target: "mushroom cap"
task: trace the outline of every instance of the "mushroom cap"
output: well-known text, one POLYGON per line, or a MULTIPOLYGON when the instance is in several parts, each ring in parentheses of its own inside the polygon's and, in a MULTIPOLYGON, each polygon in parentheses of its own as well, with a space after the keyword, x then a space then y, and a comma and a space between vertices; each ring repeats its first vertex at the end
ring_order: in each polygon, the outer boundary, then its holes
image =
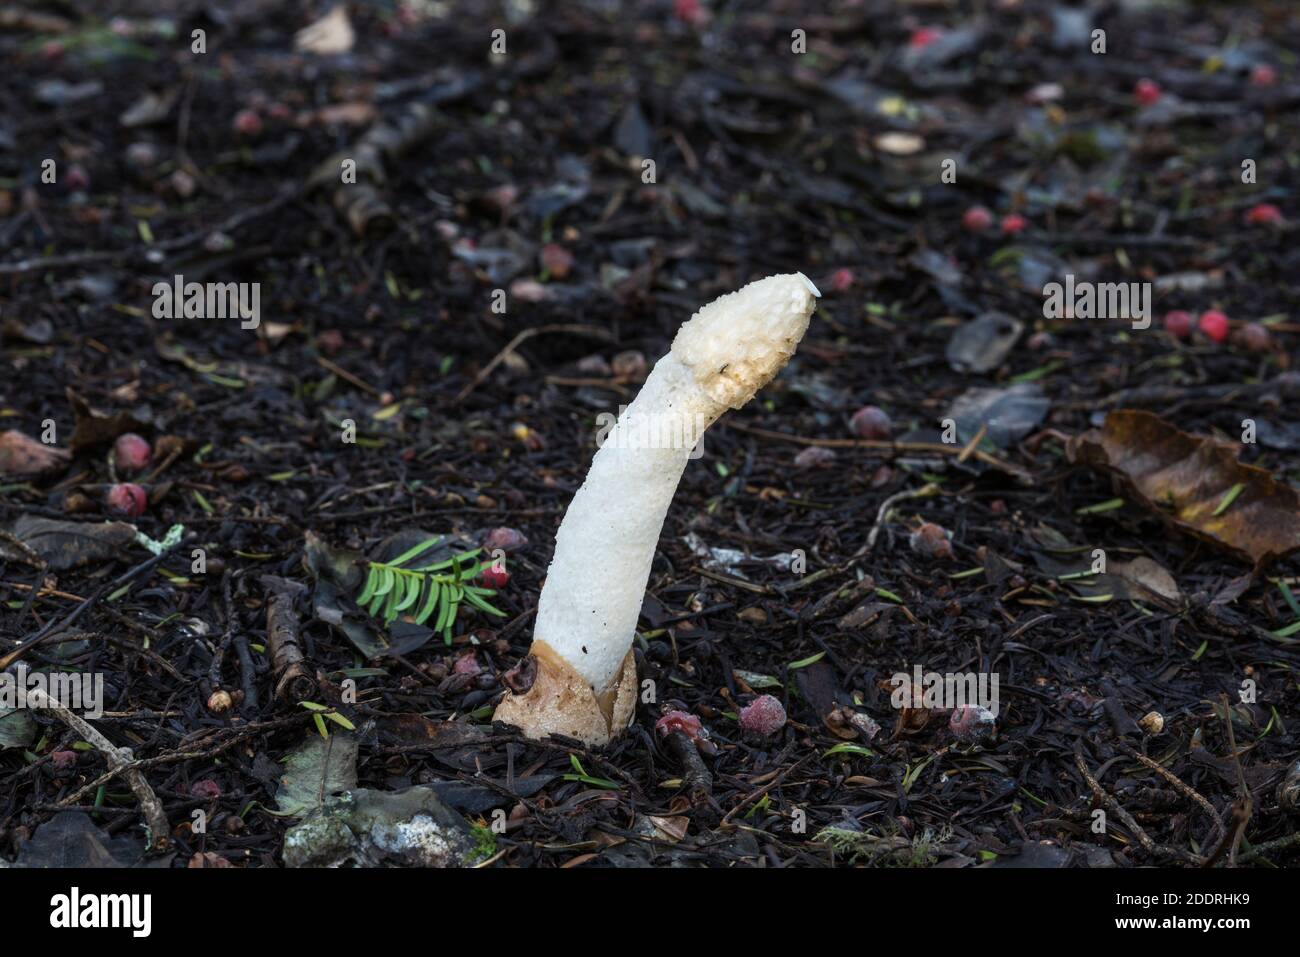
POLYGON ((806 331, 820 291, 801 273, 775 275, 752 282, 733 293, 724 295, 698 310, 679 330, 672 345, 672 353, 691 370, 699 384, 714 401, 731 408, 740 408, 784 366, 806 331))

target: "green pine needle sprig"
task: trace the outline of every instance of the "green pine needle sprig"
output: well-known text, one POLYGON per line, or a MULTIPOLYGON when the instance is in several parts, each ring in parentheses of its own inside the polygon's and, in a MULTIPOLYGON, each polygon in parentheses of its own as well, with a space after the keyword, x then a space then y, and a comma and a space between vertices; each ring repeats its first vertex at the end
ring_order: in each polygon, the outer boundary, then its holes
POLYGON ((434 632, 441 632, 446 644, 451 644, 453 626, 461 605, 468 604, 491 615, 506 616, 485 599, 496 594, 495 590, 472 584, 486 564, 477 559, 481 549, 460 553, 438 562, 409 568, 405 566, 439 543, 442 538, 434 538, 421 543, 389 562, 368 562, 365 581, 355 600, 373 617, 380 618, 388 626, 402 613, 410 614, 415 623, 422 625, 431 621, 434 632))

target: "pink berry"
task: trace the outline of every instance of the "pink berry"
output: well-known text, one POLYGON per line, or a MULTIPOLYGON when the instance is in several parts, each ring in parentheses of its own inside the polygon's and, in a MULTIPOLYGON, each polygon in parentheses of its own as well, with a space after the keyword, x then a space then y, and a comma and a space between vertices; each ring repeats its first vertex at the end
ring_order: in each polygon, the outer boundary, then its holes
POLYGON ((673 7, 673 13, 676 18, 692 26, 699 27, 707 23, 710 15, 708 11, 704 9, 698 0, 674 0, 673 7))
POLYGON ((970 232, 982 232, 986 230, 992 225, 993 219, 991 212, 985 207, 976 205, 966 210, 962 218, 962 226, 970 232))
POLYGON ((77 752, 70 750, 53 751, 50 756, 52 765, 56 771, 66 771, 70 770, 76 766, 78 758, 77 752))
POLYGON ((236 113, 232 123, 233 130, 240 135, 250 137, 258 137, 262 131, 262 120, 258 113, 251 109, 242 109, 236 113))
POLYGON ((853 286, 855 279, 853 271, 847 268, 842 268, 835 271, 830 278, 829 285, 831 290, 837 292, 842 292, 847 290, 853 286))
POLYGON ((702 737, 707 737, 703 729, 700 719, 696 716, 690 713, 678 710, 671 710, 664 713, 655 724, 655 729, 663 738, 675 731, 681 731, 694 741, 702 737))
POLYGON ((1186 339, 1191 336, 1193 329, 1193 319, 1189 312, 1179 310, 1173 310, 1166 314, 1164 321, 1166 329, 1177 338, 1186 339))
POLYGON ((563 247, 553 242, 542 247, 539 256, 542 267, 552 278, 563 279, 571 272, 574 261, 573 254, 563 247))
POLYGON ((1250 81, 1253 86, 1260 87, 1269 87, 1275 84, 1277 80, 1277 72, 1275 68, 1268 64, 1261 63, 1253 66, 1250 75, 1250 81))
POLYGON ((780 731, 787 721, 787 715, 780 701, 772 695, 764 694, 739 710, 739 723, 742 730, 764 736, 770 736, 780 731))
POLYGON ((70 191, 77 192, 81 192, 87 190, 90 184, 90 178, 88 173, 84 167, 79 165, 71 165, 65 175, 65 184, 70 191))
POLYGON ((507 552, 512 552, 528 544, 527 538, 518 530, 508 527, 498 527, 490 530, 484 537, 482 541, 482 546, 486 551, 491 552, 500 549, 507 552))
POLYGON ((40 54, 42 58, 48 61, 59 60, 65 55, 66 49, 63 43, 57 40, 52 39, 43 43, 40 48, 40 54))
POLYGON ((202 800, 209 800, 219 798, 222 793, 220 786, 215 780, 208 778, 196 781, 192 784, 190 789, 192 797, 202 800))
POLYGON ((871 405, 863 407, 855 412, 850 422, 851 429, 855 434, 864 439, 883 441, 890 439, 892 432, 892 423, 888 415, 878 407, 871 405))
POLYGON ((1013 213, 1006 216, 1001 220, 1000 227, 1002 234, 1015 235, 1027 228, 1028 224, 1027 220, 1019 214, 1013 213))
POLYGON ((1161 99, 1162 91, 1159 85, 1154 81, 1148 78, 1141 78, 1134 86, 1134 97, 1141 106, 1152 106, 1161 99))
POLYGON ((147 440, 135 433, 125 433, 117 438, 113 451, 114 461, 117 468, 129 473, 134 473, 143 470, 149 463, 152 452, 150 445, 147 440))
POLYGON ((1228 317, 1222 312, 1218 310, 1209 310, 1202 313, 1198 321, 1198 330, 1215 343, 1222 343, 1227 339, 1229 332, 1229 324, 1228 317))
POLYGON ((510 575, 504 568, 500 568, 493 564, 483 569, 481 575, 484 586, 493 589, 502 589, 509 581, 510 575))
POLYGON ((806 469, 828 467, 836 461, 836 453, 831 449, 819 446, 811 446, 803 450, 795 456, 794 462, 795 468, 806 469))
POLYGON ((1284 218, 1278 207, 1269 203, 1262 203, 1254 206, 1245 214, 1245 221, 1251 225, 1277 226, 1283 224, 1284 218))
POLYGON ((147 497, 143 488, 133 483, 122 483, 111 486, 107 496, 107 502, 109 510, 120 515, 133 518, 144 514, 147 503, 147 497))
POLYGON ((454 674, 475 675, 481 673, 482 669, 478 661, 474 652, 469 652, 456 659, 452 669, 454 674))
POLYGON ((960 740, 968 743, 978 741, 991 735, 996 727, 996 716, 986 708, 974 705, 965 705, 954 710, 949 721, 949 728, 953 735, 960 740))
POLYGON ((914 49, 923 49, 935 42, 942 36, 942 30, 934 27, 922 27, 915 30, 911 35, 909 39, 909 46, 914 49))
POLYGON ((1268 352, 1272 347, 1272 336, 1267 327, 1257 322, 1250 322, 1242 326, 1238 333, 1237 341, 1243 348, 1253 352, 1268 352))

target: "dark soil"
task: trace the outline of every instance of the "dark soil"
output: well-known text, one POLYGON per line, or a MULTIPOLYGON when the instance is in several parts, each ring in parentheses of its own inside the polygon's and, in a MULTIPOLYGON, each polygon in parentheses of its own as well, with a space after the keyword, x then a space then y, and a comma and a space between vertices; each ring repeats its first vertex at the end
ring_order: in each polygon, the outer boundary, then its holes
MULTIPOLYGON (((152 557, 133 543, 60 571, 13 546, 0 565, 0 653, 29 666, 103 673, 108 703, 94 727, 133 755, 169 819, 172 866, 279 866, 287 819, 271 815, 281 760, 318 732, 293 691, 280 691, 268 649, 267 575, 315 585, 304 563, 305 536, 366 553, 398 531, 456 534, 475 544, 496 527, 523 533, 493 617, 467 609, 453 629, 369 658, 297 598, 308 700, 338 710, 360 735, 359 783, 376 789, 461 781, 449 803, 496 834, 493 866, 766 865, 1282 866, 1300 863, 1294 765, 1300 731, 1295 560, 1258 567, 1171 527, 1105 475, 1071 462, 1065 444, 1115 408, 1148 409, 1186 432, 1215 437, 1286 484, 1300 480, 1295 379, 1300 147, 1300 19, 1292 2, 1110 6, 1074 26, 1049 2, 906 4, 705 3, 708 24, 692 23, 692 3, 540 3, 530 15, 479 3, 354 5, 355 49, 332 57, 293 52, 293 39, 327 4, 103 2, 103 20, 41 4, 63 23, 17 23, 0 3, 0 319, 4 324, 0 427, 39 437, 48 418, 67 449, 75 426, 70 389, 103 414, 127 413, 42 479, 2 478, 1 528, 25 516, 102 524, 112 437, 130 429, 179 454, 144 480, 151 502, 135 526, 157 541, 182 524, 186 540, 123 590, 108 584, 152 557), (718 423, 679 487, 649 583, 636 656, 656 696, 607 750, 529 741, 490 720, 504 673, 524 657, 556 527, 591 458, 599 413, 618 410, 639 388, 633 349, 652 364, 697 306, 764 274, 806 272, 825 294, 798 356, 751 405, 718 423), (940 440, 941 421, 965 390, 1036 382, 1051 406, 1013 440, 961 458, 940 440), (889 677, 922 670, 998 674, 1001 707, 991 738, 959 741, 944 709, 895 709, 889 677), (1121 319, 1043 318, 1044 282, 1087 279, 1155 284, 1151 329, 1121 319), (262 320, 154 318, 152 285, 180 274, 189 282, 260 282, 262 320), (1168 570, 1180 594, 1164 603, 1067 578, 1097 549, 1113 564, 1144 556, 1168 570), (945 354, 955 328, 993 311, 1024 323, 1009 352, 984 373, 955 371, 945 354), (1173 338, 1160 317, 1216 308, 1233 321, 1229 342, 1173 338), (790 721, 770 739, 742 733, 736 711, 764 691, 781 698, 790 721), (698 715, 710 738, 701 748, 655 733, 656 720, 674 708, 698 715), (865 403, 889 413, 893 441, 856 443, 848 420, 865 403), (149 92, 175 100, 156 123, 126 129, 118 118, 149 92), (909 541, 923 521, 950 532, 952 557, 922 555, 909 541), (1240 329, 1267 318, 1269 347, 1250 352, 1240 329), (401 148, 385 159, 361 144, 378 127, 401 148), (820 467, 795 467, 797 453, 820 444, 836 454, 820 467), (1160 102, 1141 108, 1134 91, 1143 78, 1160 85, 1160 102), (339 186, 339 157, 358 158, 358 186, 339 186), (973 204, 994 214, 986 232, 962 227, 973 204), (260 119, 260 132, 233 129, 242 109, 260 119), (1107 53, 1091 53, 1091 28, 1107 31, 1107 53), (1258 422, 1260 441, 1242 444, 1243 418, 1258 422), (207 54, 189 52, 195 28, 207 30, 207 54), (1044 550, 1049 528, 1076 551, 1044 550), (730 566, 702 549, 740 550, 730 566), (803 574, 772 558, 804 555, 803 574)), ((35 741, 0 751, 0 854, 10 860, 67 805, 143 849, 140 808, 123 774, 88 789, 107 769, 103 755, 57 717, 39 712, 35 741)))

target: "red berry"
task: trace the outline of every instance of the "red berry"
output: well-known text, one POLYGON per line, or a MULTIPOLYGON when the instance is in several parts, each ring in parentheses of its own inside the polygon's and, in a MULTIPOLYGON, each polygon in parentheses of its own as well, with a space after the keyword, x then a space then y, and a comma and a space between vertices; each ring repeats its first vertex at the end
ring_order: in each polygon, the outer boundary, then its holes
POLYGON ((787 722, 786 712, 780 701, 772 695, 764 694, 739 710, 739 723, 742 730, 765 736, 776 734, 787 722))
POLYGON ((674 17, 692 26, 700 27, 707 23, 710 15, 708 11, 704 9, 698 0, 674 0, 673 7, 674 17))
POLYGON ((150 445, 147 440, 135 433, 125 433, 117 438, 113 451, 114 461, 117 468, 129 473, 139 472, 148 465, 152 453, 150 445))
POLYGON ((1250 80, 1251 84, 1257 87, 1269 87, 1275 84, 1277 80, 1277 72, 1275 68, 1268 64, 1261 63, 1253 66, 1250 75, 1250 80))
POLYGON ((954 710, 949 721, 949 728, 955 737, 964 742, 975 742, 991 735, 995 728, 996 716, 986 708, 974 705, 965 705, 954 710))
POLYGON ((655 724, 655 729, 661 736, 666 737, 674 731, 682 731, 694 741, 702 737, 706 737, 700 719, 695 715, 679 710, 671 710, 664 713, 655 724))
POLYGON ((481 576, 485 587, 496 589, 502 589, 508 582, 510 577, 508 572, 504 568, 500 568, 494 564, 483 569, 481 576))
POLYGON ((1283 224, 1284 219, 1278 207, 1269 203, 1262 203, 1254 206, 1246 213, 1245 220, 1248 224, 1253 225, 1275 226, 1283 224))
POLYGON ((1253 352, 1268 352, 1272 346, 1272 336, 1267 327, 1257 322, 1246 323, 1239 331, 1237 341, 1242 347, 1253 352))
POLYGON ((133 483, 122 483, 111 486, 107 496, 107 503, 110 511, 128 517, 137 517, 145 513, 147 502, 147 497, 143 488, 133 483))
POLYGON ((57 40, 52 39, 43 43, 40 48, 40 54, 42 58, 48 61, 59 60, 65 55, 66 49, 63 43, 57 40))
POLYGON ((911 35, 909 39, 909 46, 914 49, 923 49, 935 42, 942 36, 942 30, 934 27, 922 27, 915 30, 911 35))
POLYGON ((258 113, 251 109, 241 109, 235 116, 232 123, 233 130, 238 134, 249 137, 257 137, 262 131, 262 121, 258 113))
POLYGON ((988 229, 992 224, 993 218, 991 213, 986 207, 976 205, 966 210, 962 218, 963 228, 973 232, 982 232, 988 229))
POLYGON ((1222 343, 1227 339, 1229 332, 1229 324, 1228 317, 1222 312, 1218 310, 1208 310, 1201 315, 1198 321, 1198 330, 1215 343, 1222 343))
POLYGON ((851 428, 854 433, 863 439, 883 441, 890 439, 892 432, 892 423, 888 415, 878 407, 869 405, 862 408, 855 412, 850 422, 851 428))
POLYGON ((829 285, 831 290, 837 292, 842 292, 848 290, 854 284, 855 278, 853 271, 847 268, 842 268, 835 271, 830 278, 829 285))
POLYGON ((1141 78, 1134 86, 1134 97, 1141 106, 1151 106, 1160 100, 1162 93, 1160 86, 1154 81, 1148 78, 1141 78))
POLYGON ((1002 233, 1009 235, 1015 235, 1027 228, 1028 224, 1027 220, 1023 216, 1013 213, 1004 217, 1001 221, 1000 228, 1002 233))
POLYGON ((1178 310, 1173 310, 1166 314, 1164 321, 1166 329, 1173 335, 1180 339, 1185 339, 1191 336, 1193 329, 1193 319, 1189 312, 1178 310))

